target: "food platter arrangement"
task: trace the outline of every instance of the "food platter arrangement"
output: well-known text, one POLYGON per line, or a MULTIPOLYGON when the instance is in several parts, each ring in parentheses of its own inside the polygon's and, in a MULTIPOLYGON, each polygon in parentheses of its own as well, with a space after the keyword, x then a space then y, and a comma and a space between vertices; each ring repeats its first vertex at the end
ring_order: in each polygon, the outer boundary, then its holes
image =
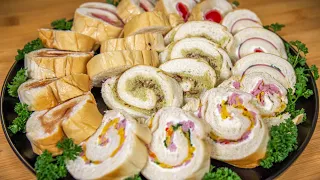
POLYGON ((206 180, 273 179, 289 167, 305 148, 313 133, 318 115, 318 97, 315 81, 319 77, 317 66, 306 66, 307 47, 299 41, 285 42, 276 32, 285 26, 279 23, 263 26, 258 16, 253 11, 237 8, 238 2, 229 3, 225 0, 158 0, 120 0, 122 1, 93 2, 85 3, 75 10, 74 18, 70 20, 62 19, 51 22, 52 29, 39 29, 38 39, 28 43, 24 48, 17 51, 16 62, 10 71, 3 88, 1 102, 2 124, 9 143, 22 161, 36 173, 37 179, 139 179, 162 180, 202 179, 206 180))

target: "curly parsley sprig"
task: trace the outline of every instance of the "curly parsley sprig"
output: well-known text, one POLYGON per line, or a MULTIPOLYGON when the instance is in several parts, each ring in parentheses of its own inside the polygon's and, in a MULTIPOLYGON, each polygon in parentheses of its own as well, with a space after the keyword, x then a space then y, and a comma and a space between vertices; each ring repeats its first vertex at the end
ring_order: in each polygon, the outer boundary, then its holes
POLYGON ((139 174, 137 174, 132 177, 127 178, 124 180, 142 180, 142 179, 139 174))
POLYGON ((78 155, 82 152, 82 150, 81 146, 74 144, 72 140, 68 138, 61 141, 57 144, 57 147, 63 151, 62 155, 60 155, 54 158, 51 153, 46 150, 39 156, 38 155, 37 160, 35 164, 36 175, 38 180, 49 180, 47 179, 54 180, 59 179, 67 176, 67 171, 65 162, 69 160, 75 160, 78 155))
POLYGON ((41 40, 38 38, 26 44, 23 49, 18 49, 17 51, 18 53, 19 54, 15 56, 15 60, 18 61, 24 59, 25 54, 30 53, 28 52, 34 51, 39 49, 44 48, 44 45, 43 45, 41 40))
POLYGON ((119 6, 118 5, 120 2, 120 0, 106 0, 106 3, 111 4, 115 6, 119 6))
POLYGON ((265 168, 270 168, 272 167, 274 163, 282 162, 289 154, 291 152, 297 149, 297 143, 298 131, 297 127, 294 123, 290 117, 289 119, 277 126, 272 126, 270 132, 270 139, 268 143, 266 156, 261 162, 260 160, 260 165, 265 168))
POLYGON ((272 23, 271 25, 267 25, 263 26, 264 28, 272 31, 276 33, 276 32, 281 31, 282 28, 286 26, 284 24, 276 23, 272 23))
POLYGON ((212 166, 211 164, 210 171, 204 175, 203 180, 241 180, 240 176, 236 173, 230 169, 225 167, 222 167, 215 169, 215 166, 212 166))
POLYGON ((12 81, 12 82, 9 83, 8 86, 7 85, 9 95, 13 97, 18 97, 18 92, 17 92, 20 85, 26 81, 27 80, 26 71, 26 70, 22 68, 22 69, 19 70, 16 74, 12 81))
POLYGON ((51 23, 52 28, 58 30, 71 30, 73 23, 73 19, 71 19, 67 21, 66 18, 62 18, 64 19, 59 19, 52 22, 51 23))
POLYGON ((25 132, 25 129, 26 123, 32 112, 28 110, 28 105, 21 103, 17 103, 14 108, 14 110, 18 115, 13 121, 11 125, 9 127, 10 131, 14 134, 15 134, 20 131, 25 132))
POLYGON ((232 2, 232 5, 236 7, 237 7, 241 4, 239 2, 235 0, 235 1, 232 2))

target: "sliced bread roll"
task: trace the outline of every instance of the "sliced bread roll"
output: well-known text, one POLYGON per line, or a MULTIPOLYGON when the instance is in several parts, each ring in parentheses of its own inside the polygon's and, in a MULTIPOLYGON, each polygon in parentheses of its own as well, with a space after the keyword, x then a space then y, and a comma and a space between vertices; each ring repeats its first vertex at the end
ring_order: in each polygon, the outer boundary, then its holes
POLYGON ((158 68, 170 74, 181 86, 184 93, 184 98, 199 98, 202 93, 214 87, 216 82, 216 74, 214 70, 206 61, 194 59, 189 59, 177 59, 169 61, 163 64, 158 68))
POLYGON ((88 61, 94 56, 92 52, 87 53, 77 52, 63 51, 52 49, 48 49, 44 48, 36 51, 33 51, 25 55, 24 63, 27 70, 27 74, 29 78, 33 79, 42 80, 40 79, 60 78, 69 75, 75 74, 79 74, 83 73, 86 74, 87 72, 86 66, 88 61))
POLYGON ((262 28, 262 23, 259 17, 253 12, 249 10, 245 9, 241 9, 237 10, 234 10, 234 11, 227 14, 222 21, 221 24, 227 27, 228 31, 232 33, 233 34, 235 34, 242 30, 246 28, 255 27, 262 28))
POLYGON ((96 2, 87 2, 82 4, 81 3, 80 8, 85 8, 98 9, 110 12, 116 15, 117 15, 117 8, 113 5, 108 3, 96 2))
POLYGON ((129 22, 133 17, 139 14, 146 12, 153 11, 154 9, 154 3, 149 0, 121 0, 118 6, 117 7, 117 11, 119 15, 123 21, 125 23, 129 22))
POLYGON ((170 107, 159 110, 153 119, 152 128, 152 142, 147 146, 149 155, 147 163, 141 173, 148 179, 156 180, 173 179, 202 179, 205 173, 209 172, 210 162, 210 150, 208 145, 205 141, 206 133, 206 128, 201 120, 186 112, 179 108, 170 107))
POLYGON ((280 83, 286 88, 290 88, 295 89, 294 86, 296 82, 296 77, 295 72, 291 64, 286 60, 276 55, 264 53, 255 53, 246 56, 236 62, 232 70, 232 74, 238 76, 243 76, 243 75, 252 73, 257 72, 261 72, 269 74, 271 77, 275 79, 280 83))
POLYGON ((161 62, 163 63, 172 59, 181 58, 188 58, 201 59, 207 61, 211 67, 215 70, 217 77, 220 81, 224 80, 230 77, 231 73, 232 63, 228 55, 224 50, 220 48, 214 43, 204 38, 194 37, 196 38, 187 38, 174 42, 167 46, 167 47, 159 56, 161 62))
POLYGON ((57 143, 65 137, 64 133, 61 126, 61 122, 58 118, 54 117, 54 118, 50 117, 53 119, 46 118, 47 110, 42 110, 44 111, 37 111, 32 113, 28 120, 26 124, 26 135, 32 146, 33 152, 39 155, 43 153, 46 150, 53 154, 54 156, 58 155, 62 153, 61 149, 58 149, 56 146, 57 143))
POLYGON ((148 50, 163 51, 165 47, 164 46, 164 42, 162 34, 158 33, 144 33, 142 34, 138 34, 131 36, 125 37, 127 38, 110 39, 106 41, 102 42, 100 50, 101 53, 110 51, 133 50, 148 50))
POLYGON ((99 126, 102 120, 102 116, 98 110, 96 103, 92 94, 88 92, 88 94, 75 98, 64 103, 49 110, 39 111, 35 111, 30 117, 27 122, 26 127, 26 134, 29 140, 32 144, 34 148, 34 153, 40 154, 46 149, 50 152, 56 155, 61 152, 56 146, 57 143, 64 138, 64 132, 68 138, 72 138, 75 143, 78 144, 85 140, 93 134, 99 126))
POLYGON ((94 50, 95 44, 96 43, 95 39, 94 39, 89 36, 72 31, 53 30, 51 29, 39 29, 39 37, 41 40, 44 46, 48 48, 52 48, 60 50, 76 51, 85 52, 89 52, 93 50, 94 50))
POLYGON ((188 20, 189 21, 195 21, 204 20, 220 23, 226 15, 228 13, 232 11, 233 10, 232 6, 228 1, 224 0, 205 0, 200 3, 199 3, 193 8, 190 16, 188 20))
POLYGON ((169 43, 173 42, 189 37, 203 37, 219 45, 223 48, 228 49, 231 45, 233 42, 233 36, 229 33, 225 27, 217 23, 209 21, 191 21, 176 27, 175 28, 165 36, 165 43, 169 43))
POLYGON ((93 86, 101 86, 102 81, 110 77, 115 76, 120 74, 129 68, 138 65, 146 65, 153 66, 157 67, 159 64, 158 55, 156 51, 152 51, 146 50, 140 51, 134 50, 132 51, 126 50, 122 51, 118 51, 106 52, 98 55, 94 57, 88 62, 87 67, 88 74, 93 82, 93 86))
POLYGON ((99 43, 108 39, 113 38, 117 38, 120 34, 122 30, 124 25, 122 21, 112 12, 105 10, 93 8, 78 8, 75 12, 73 25, 72 30, 77 32, 91 37, 97 41, 99 43))
POLYGON ((105 102, 109 108, 114 109, 120 109, 124 110, 136 118, 140 118, 144 123, 148 124, 151 116, 161 108, 170 106, 175 107, 180 107, 183 102, 183 92, 178 82, 166 74, 162 71, 160 69, 148 66, 137 66, 130 69, 125 72, 119 77, 113 77, 106 80, 102 86, 102 96, 105 102))
POLYGON ((156 3, 155 10, 157 11, 161 11, 165 13, 166 14, 176 14, 180 16, 185 21, 187 21, 190 15, 190 13, 193 8, 196 4, 197 3, 193 0, 160 0, 156 3))
POLYGON ((155 12, 146 12, 138 15, 132 18, 124 27, 124 37, 125 37, 137 34, 152 32, 156 32, 160 33, 164 35, 165 34, 169 31, 171 30, 171 26, 166 15, 164 13, 157 11, 153 11, 155 12))
POLYGON ((91 90, 91 82, 88 75, 82 74, 74 74, 58 79, 34 80, 29 80, 20 85, 18 89, 18 93, 20 102, 28 105, 29 110, 36 111, 48 109, 54 107, 63 102, 78 96, 82 95, 87 92, 91 90))
POLYGON ((266 29, 262 28, 246 28, 234 35, 234 42, 230 48, 229 50, 229 54, 231 58, 234 62, 241 58, 253 53, 260 53, 262 52, 267 53, 274 54, 281 57, 287 60, 287 56, 284 44, 281 38, 276 34, 266 29))
POLYGON ((265 157, 267 147, 267 143, 269 139, 269 132, 267 126, 262 121, 259 112, 252 103, 253 97, 252 95, 239 90, 227 88, 215 88, 206 92, 201 99, 201 117, 211 126, 211 131, 209 134, 208 141, 211 145, 211 157, 215 159, 220 160, 241 168, 253 168, 259 165, 259 161, 265 157))
POLYGON ((146 164, 148 157, 148 153, 145 144, 150 143, 151 139, 151 134, 148 128, 137 123, 136 120, 124 112, 116 110, 107 111, 103 118, 102 123, 98 129, 87 141, 82 144, 83 151, 75 160, 66 162, 66 166, 70 174, 76 179, 105 179, 112 180, 125 179, 139 173, 146 164))

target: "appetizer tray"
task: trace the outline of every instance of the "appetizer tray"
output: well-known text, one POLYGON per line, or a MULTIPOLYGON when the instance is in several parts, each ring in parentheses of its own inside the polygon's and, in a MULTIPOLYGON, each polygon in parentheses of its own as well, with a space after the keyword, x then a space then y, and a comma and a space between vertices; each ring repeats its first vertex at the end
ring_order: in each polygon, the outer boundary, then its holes
POLYGON ((319 104, 318 92, 315 80, 319 78, 318 69, 313 65, 308 67, 305 56, 308 52, 307 46, 299 41, 286 42, 276 32, 285 26, 277 23, 265 27, 255 13, 249 10, 236 8, 239 3, 232 5, 224 0, 185 1, 177 2, 175 6, 167 0, 150 0, 137 1, 123 0, 104 3, 85 3, 78 8, 72 20, 61 19, 51 23, 52 29, 39 29, 39 38, 27 44, 23 50, 18 50, 18 55, 4 82, 1 95, 0 109, 2 128, 9 144, 21 161, 40 179, 153 179, 201 179, 205 180, 218 179, 247 180, 274 179, 282 173, 296 160, 306 147, 311 138, 317 124, 319 104))

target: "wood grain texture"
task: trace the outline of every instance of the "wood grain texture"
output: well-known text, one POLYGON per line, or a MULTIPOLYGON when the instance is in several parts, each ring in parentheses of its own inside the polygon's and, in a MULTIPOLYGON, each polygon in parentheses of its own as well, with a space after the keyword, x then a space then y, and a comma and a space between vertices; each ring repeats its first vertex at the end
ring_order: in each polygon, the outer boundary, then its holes
MULTIPOLYGON (((48 27, 51 21, 61 18, 72 18, 74 11, 84 0, 16 0, 12 1, 6 0, 2 0, 0 7, 0 82, 1 86, 7 73, 14 61, 14 57, 18 48, 22 48, 26 42, 37 38, 37 29, 43 27, 48 27)), ((287 25, 279 34, 288 41, 293 40, 299 40, 307 44, 309 49, 308 60, 308 64, 315 64, 320 67, 320 8, 320 0, 239 0, 241 8, 251 9, 258 14, 264 24, 269 24, 277 22, 287 25)), ((283 174, 278 178, 284 180, 307 179, 320 179, 320 125, 319 122, 311 141, 305 150, 295 163, 283 174)), ((35 177, 19 160, 11 149, 1 129, 0 132, 0 180, 12 179, 19 180, 26 180, 35 179, 35 177)), ((317 80, 318 88, 320 82, 317 80)))

